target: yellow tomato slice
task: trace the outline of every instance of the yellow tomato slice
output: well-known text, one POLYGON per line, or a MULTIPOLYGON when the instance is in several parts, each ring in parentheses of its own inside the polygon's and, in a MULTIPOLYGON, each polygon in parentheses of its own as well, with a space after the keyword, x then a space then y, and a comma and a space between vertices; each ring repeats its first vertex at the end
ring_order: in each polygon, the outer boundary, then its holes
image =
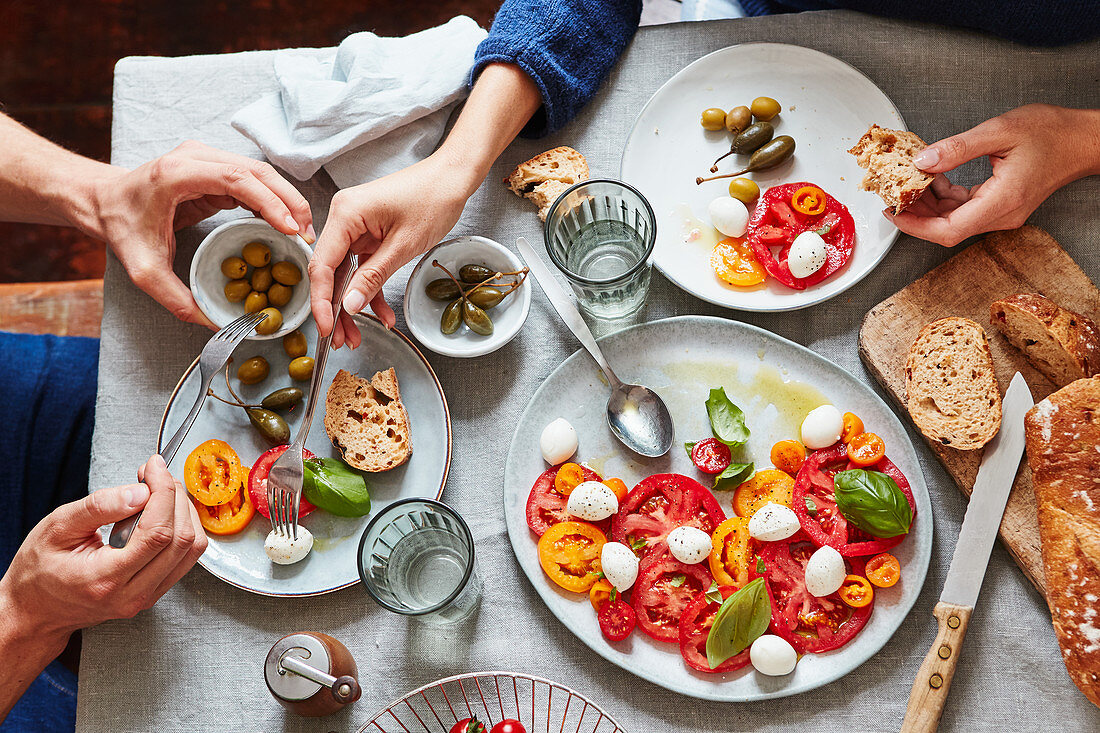
POLYGON ((783 440, 774 444, 770 452, 770 458, 775 468, 794 477, 800 469, 806 458, 806 450, 803 444, 796 440, 783 440))
POLYGON ((242 488, 228 502, 214 506, 206 506, 192 498, 198 516, 203 527, 207 533, 218 535, 229 535, 238 533, 246 527, 257 512, 252 502, 248 491, 242 488))
POLYGON ((602 547, 606 542, 606 536, 596 527, 588 523, 576 521, 564 521, 550 527, 539 540, 538 551, 541 566, 550 579, 566 590, 579 593, 588 592, 598 579, 601 568, 600 558, 602 547))
POLYGON ((712 535, 712 550, 708 560, 713 577, 719 586, 732 586, 743 587, 749 581, 750 565, 753 561, 755 543, 750 537, 748 527, 748 517, 733 517, 721 522, 712 535))
POLYGON ((583 467, 575 463, 565 463, 559 468, 554 480, 555 489, 562 495, 568 496, 576 486, 585 481, 585 473, 583 467))
POLYGON ((737 487, 733 500, 733 508, 736 515, 748 519, 758 510, 769 503, 777 503, 790 507, 793 500, 794 479, 788 474, 779 470, 767 469, 758 472, 749 480, 737 487))
POLYGON ((712 267, 719 278, 728 284, 739 287, 746 287, 755 285, 763 282, 766 276, 766 272, 756 259, 750 245, 742 239, 730 237, 723 240, 716 245, 711 258, 712 267))
POLYGON ((187 490, 199 503, 208 506, 216 506, 229 502, 245 484, 248 472, 243 468, 235 451, 224 441, 211 438, 198 446, 187 456, 184 467, 184 477, 187 490))
POLYGON ((861 576, 850 574, 845 577, 843 584, 838 592, 844 603, 853 608, 861 608, 871 603, 874 595, 873 587, 867 579, 861 576))

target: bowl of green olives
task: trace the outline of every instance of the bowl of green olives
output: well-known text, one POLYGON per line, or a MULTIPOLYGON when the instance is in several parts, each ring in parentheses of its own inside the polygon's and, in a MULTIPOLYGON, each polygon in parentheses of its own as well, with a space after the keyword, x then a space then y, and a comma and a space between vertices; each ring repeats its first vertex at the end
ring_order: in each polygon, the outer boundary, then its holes
POLYGON ((202 312, 220 328, 247 313, 265 311, 269 317, 259 325, 251 338, 260 340, 280 338, 298 328, 310 314, 309 284, 307 270, 312 250, 301 237, 284 235, 259 218, 246 218, 229 221, 215 228, 203 239, 191 261, 189 286, 202 312))
POLYGON ((526 278, 526 269, 517 256, 498 242, 479 236, 463 236, 440 243, 421 258, 410 275, 404 296, 404 315, 410 331, 426 348, 443 355, 462 358, 481 356, 497 350, 513 339, 523 326, 530 308, 531 287, 526 278))

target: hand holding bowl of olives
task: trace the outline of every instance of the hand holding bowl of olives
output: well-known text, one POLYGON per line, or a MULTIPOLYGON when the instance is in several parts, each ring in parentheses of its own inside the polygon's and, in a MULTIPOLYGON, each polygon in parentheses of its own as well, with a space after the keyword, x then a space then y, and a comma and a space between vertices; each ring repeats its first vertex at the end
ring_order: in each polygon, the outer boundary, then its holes
POLYGON ((267 311, 268 317, 250 338, 259 340, 280 338, 298 328, 310 314, 308 266, 312 250, 301 237, 282 234, 259 217, 233 220, 216 227, 203 239, 192 259, 190 271, 190 288, 202 312, 220 328, 246 313, 267 311))

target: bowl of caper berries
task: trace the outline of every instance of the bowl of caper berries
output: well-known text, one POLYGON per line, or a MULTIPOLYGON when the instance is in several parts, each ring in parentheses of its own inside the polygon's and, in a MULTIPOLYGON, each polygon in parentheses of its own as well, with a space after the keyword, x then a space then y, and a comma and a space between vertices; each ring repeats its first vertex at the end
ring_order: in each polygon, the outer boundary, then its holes
POLYGON ((268 318, 257 326, 253 339, 259 340, 280 338, 298 328, 310 314, 309 284, 307 270, 312 251, 301 237, 284 235, 259 217, 229 221, 212 230, 199 245, 191 262, 190 287, 197 303, 204 314, 220 328, 246 313, 267 312, 268 318))

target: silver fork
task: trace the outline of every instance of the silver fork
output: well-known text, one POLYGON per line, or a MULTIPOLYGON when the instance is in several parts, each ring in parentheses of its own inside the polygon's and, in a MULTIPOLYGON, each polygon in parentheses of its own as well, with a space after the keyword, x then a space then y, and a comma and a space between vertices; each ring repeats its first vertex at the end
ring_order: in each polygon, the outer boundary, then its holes
POLYGON ((304 444, 309 432, 319 395, 336 321, 339 315, 344 294, 357 266, 358 258, 352 254, 347 261, 348 265, 343 282, 333 300, 333 331, 319 340, 316 348, 314 369, 310 385, 310 390, 301 426, 294 440, 279 457, 269 470, 267 486, 267 496, 273 531, 296 540, 299 516, 300 499, 304 480, 304 444))
MULTIPOLYGON (((166 464, 170 464, 198 415, 207 395, 212 380, 226 364, 238 344, 250 335, 256 326, 267 318, 267 314, 260 312, 241 316, 221 329, 206 343, 199 357, 199 367, 201 382, 200 392, 191 410, 177 431, 161 453, 166 464)), ((114 524, 110 535, 109 544, 117 549, 125 547, 143 512, 139 512, 114 524)))

